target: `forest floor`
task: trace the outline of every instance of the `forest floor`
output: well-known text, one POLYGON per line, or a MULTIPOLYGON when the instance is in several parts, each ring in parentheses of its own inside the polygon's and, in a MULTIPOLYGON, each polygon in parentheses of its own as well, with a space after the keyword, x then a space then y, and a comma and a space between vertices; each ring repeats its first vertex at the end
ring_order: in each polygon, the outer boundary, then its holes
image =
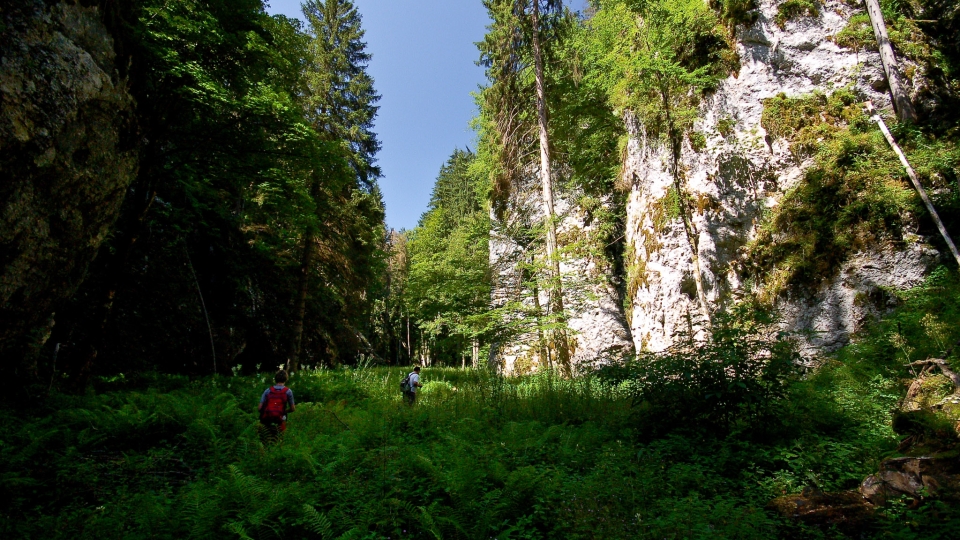
MULTIPOLYGON (((424 368, 422 396, 413 408, 403 404, 398 384, 406 369, 377 367, 297 372, 289 382, 298 404, 281 443, 263 446, 258 435, 255 409, 260 394, 270 383, 269 375, 202 378, 152 374, 103 378, 83 396, 52 393, 28 416, 5 411, 0 432, 0 536, 7 538, 555 538, 956 538, 960 509, 941 501, 892 500, 853 530, 833 525, 808 525, 781 517, 767 506, 776 497, 811 489, 826 491, 855 490, 864 477, 876 472, 882 459, 896 455, 905 433, 896 433, 892 419, 911 379, 903 360, 920 358, 958 336, 960 297, 957 276, 945 271, 936 273, 926 285, 900 297, 900 308, 812 372, 793 381, 760 422, 736 418, 722 430, 700 429, 691 424, 659 425, 627 383, 591 375, 567 380, 550 373, 507 378, 471 369, 424 368)), ((936 435, 934 425, 918 451, 949 450, 956 435, 936 435)), ((957 422, 942 411, 931 412, 930 423, 957 422)))

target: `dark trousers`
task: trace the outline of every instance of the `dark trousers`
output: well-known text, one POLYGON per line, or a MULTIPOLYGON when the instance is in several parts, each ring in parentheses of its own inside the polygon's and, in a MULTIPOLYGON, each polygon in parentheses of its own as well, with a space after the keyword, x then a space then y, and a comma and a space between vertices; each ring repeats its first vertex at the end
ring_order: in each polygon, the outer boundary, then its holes
POLYGON ((258 434, 262 443, 266 445, 277 443, 282 440, 283 433, 286 428, 286 422, 284 421, 278 424, 277 423, 261 422, 258 427, 258 434))
POLYGON ((404 399, 407 404, 411 405, 415 404, 417 396, 417 392, 407 391, 405 392, 404 393, 404 399))

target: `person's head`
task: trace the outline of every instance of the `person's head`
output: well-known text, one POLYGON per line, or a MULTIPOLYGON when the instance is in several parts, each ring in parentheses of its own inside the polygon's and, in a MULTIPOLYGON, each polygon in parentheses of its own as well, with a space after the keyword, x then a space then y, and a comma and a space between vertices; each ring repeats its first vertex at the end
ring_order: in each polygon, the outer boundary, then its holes
POLYGON ((418 366, 417 365, 414 369, 414 372, 419 374, 421 370, 422 369, 418 366))
POLYGON ((285 370, 279 370, 274 377, 275 383, 279 384, 283 384, 284 383, 288 380, 288 376, 285 370))

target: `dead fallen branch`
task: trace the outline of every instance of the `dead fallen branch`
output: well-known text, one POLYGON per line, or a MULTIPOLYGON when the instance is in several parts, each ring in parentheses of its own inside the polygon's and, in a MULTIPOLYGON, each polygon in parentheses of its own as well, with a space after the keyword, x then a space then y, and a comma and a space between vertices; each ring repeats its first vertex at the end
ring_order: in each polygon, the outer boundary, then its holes
POLYGON ((950 378, 956 388, 960 390, 960 375, 953 371, 945 359, 932 358, 929 359, 912 362, 907 366, 925 367, 921 373, 932 367, 938 367, 942 374, 950 378))

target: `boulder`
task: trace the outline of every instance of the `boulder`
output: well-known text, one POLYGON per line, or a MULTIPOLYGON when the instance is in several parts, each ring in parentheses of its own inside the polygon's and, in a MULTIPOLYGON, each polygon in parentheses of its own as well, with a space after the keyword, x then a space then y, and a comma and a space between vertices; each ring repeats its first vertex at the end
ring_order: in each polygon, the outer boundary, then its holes
POLYGON ((855 490, 836 493, 808 492, 798 495, 788 495, 775 499, 768 504, 768 508, 775 511, 784 517, 798 520, 808 525, 817 526, 836 526, 840 529, 853 531, 858 530, 873 517, 873 507, 855 490))
POLYGON ((960 495, 960 457, 902 457, 883 460, 879 474, 866 477, 860 487, 860 494, 871 503, 878 505, 884 504, 890 498, 904 496, 920 499, 930 497, 953 499, 960 495))

